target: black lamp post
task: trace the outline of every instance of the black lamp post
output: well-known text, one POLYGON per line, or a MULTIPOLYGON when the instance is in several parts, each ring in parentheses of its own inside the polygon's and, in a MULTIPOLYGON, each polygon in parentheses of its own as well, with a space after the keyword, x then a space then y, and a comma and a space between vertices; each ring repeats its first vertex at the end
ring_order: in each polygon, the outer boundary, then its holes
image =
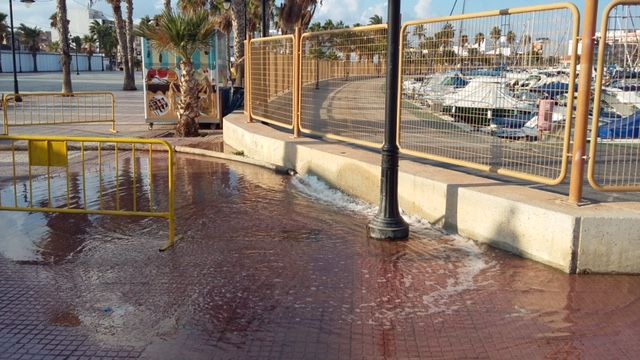
MULTIPOLYGON (((80 44, 80 40, 79 36, 76 36, 71 38, 73 43, 74 43, 75 51, 76 69, 76 75, 80 75, 79 70, 78 52, 78 48, 80 44)), ((69 36, 71 37, 71 33, 69 36)))
POLYGON ((264 38, 269 36, 268 27, 266 26, 267 24, 267 0, 263 0, 261 1, 262 13, 262 37, 264 38))
MULTIPOLYGON (((14 93, 19 95, 19 90, 18 83, 16 66, 15 43, 16 42, 14 29, 13 12, 12 1, 14 0, 9 0, 9 11, 11 32, 12 44, 11 42, 12 54, 13 71, 14 85, 14 93)), ((29 5, 35 2, 35 0, 19 0, 27 5, 29 5)), ((15 101, 19 102, 23 99, 19 96, 15 96, 15 101)))
POLYGON ((383 240, 402 240, 408 238, 409 232, 409 227, 400 214, 398 203, 398 161, 399 150, 397 143, 398 80, 400 37, 400 0, 388 0, 388 32, 387 39, 388 45, 387 64, 385 120, 385 136, 382 148, 381 175, 380 206, 377 214, 369 223, 367 228, 368 234, 371 238, 383 240))

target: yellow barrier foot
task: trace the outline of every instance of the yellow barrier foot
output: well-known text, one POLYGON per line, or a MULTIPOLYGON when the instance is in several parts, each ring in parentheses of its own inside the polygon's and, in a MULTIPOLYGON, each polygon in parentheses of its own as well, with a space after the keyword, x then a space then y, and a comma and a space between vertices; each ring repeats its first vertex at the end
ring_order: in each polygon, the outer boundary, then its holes
POLYGON ((163 252, 173 247, 177 241, 182 239, 182 236, 177 236, 174 241, 171 241, 169 242, 164 246, 159 249, 160 252, 163 252))

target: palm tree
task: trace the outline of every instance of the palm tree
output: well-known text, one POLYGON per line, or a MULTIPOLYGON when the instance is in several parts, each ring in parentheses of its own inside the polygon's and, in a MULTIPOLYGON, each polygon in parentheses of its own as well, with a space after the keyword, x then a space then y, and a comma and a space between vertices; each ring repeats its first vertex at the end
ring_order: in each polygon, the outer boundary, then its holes
POLYGON ((474 43, 477 44, 478 48, 480 48, 481 44, 485 41, 485 37, 484 33, 480 32, 476 34, 474 38, 474 43))
MULTIPOLYGON (((232 20, 232 16, 230 10, 223 10, 221 14, 217 18, 217 26, 226 36, 226 49, 227 59, 231 59, 230 48, 230 36, 233 26, 232 20)), ((227 61, 228 69, 228 74, 231 74, 231 65, 230 61, 227 61)))
POLYGON ((257 31, 261 22, 261 4, 254 1, 249 0, 247 3, 246 13, 247 25, 246 23, 248 34, 255 34, 257 31))
POLYGON ((48 51, 51 52, 60 52, 60 42, 58 41, 54 41, 50 43, 49 43, 48 47, 48 51))
POLYGON ((290 34, 294 32, 296 27, 300 26, 303 32, 307 29, 312 19, 318 4, 318 0, 286 0, 282 6, 280 17, 280 29, 283 34, 290 34))
POLYGON ((234 36, 234 56, 237 68, 236 73, 236 86, 242 86, 244 78, 244 70, 245 66, 239 66, 240 62, 244 62, 244 42, 246 38, 246 29, 245 16, 246 4, 245 0, 232 0, 231 5, 232 24, 234 36))
POLYGON ((37 63, 37 54, 40 50, 40 37, 44 32, 39 28, 37 26, 32 28, 22 23, 18 28, 20 40, 26 45, 28 50, 32 53, 33 63, 34 72, 38 72, 37 63))
POLYGON ((513 44, 516 40, 516 34, 512 31, 511 30, 507 32, 506 37, 506 41, 509 47, 509 56, 512 56, 512 46, 513 44))
POLYGON ((88 71, 92 71, 91 59, 92 57, 96 52, 96 38, 92 35, 84 35, 82 38, 82 47, 84 51, 85 54, 87 54, 88 60, 88 71))
POLYGON ((199 85, 194 76, 194 69, 192 57, 197 50, 209 48, 210 38, 215 31, 216 22, 210 19, 208 12, 201 9, 197 9, 176 13, 172 11, 164 11, 159 17, 157 26, 149 24, 141 23, 136 30, 136 35, 147 38, 155 48, 161 51, 170 51, 175 53, 182 59, 180 63, 181 74, 180 81, 180 87, 182 95, 178 104, 178 109, 177 113, 179 118, 176 128, 176 135, 180 137, 198 135, 198 120, 200 113, 199 85))
POLYGON ((126 25, 124 20, 123 20, 121 4, 122 0, 106 0, 111 6, 113 11, 117 37, 117 38, 123 62, 124 74, 123 90, 136 90, 135 81, 133 77, 133 73, 130 69, 129 54, 129 49, 126 32, 126 25))
POLYGON ((66 94, 73 93, 71 78, 71 55, 70 50, 69 27, 69 22, 67 18, 67 9, 66 0, 57 0, 56 7, 55 27, 58 31, 61 43, 62 57, 62 69, 63 73, 62 92, 66 94))
MULTIPOLYGON (((6 22, 7 14, 0 12, 0 44, 4 43, 6 36, 8 28, 8 26, 6 22)), ((0 73, 2 73, 2 68, 1 55, 0 58, 0 73)))
POLYGON ((104 54, 107 58, 111 60, 114 54, 114 50, 117 45, 116 40, 116 36, 114 27, 108 23, 102 23, 95 19, 90 25, 89 30, 91 35, 97 40, 98 46, 99 51, 104 54))
MULTIPOLYGON (((490 35, 490 37, 494 43, 494 50, 497 50, 498 41, 501 37, 501 30, 498 26, 494 26, 491 30, 490 35)), ((496 53, 497 55, 497 51, 495 51, 496 53)))
POLYGON ((128 55, 127 60, 129 63, 129 69, 130 73, 124 75, 129 77, 129 81, 131 82, 131 88, 128 90, 136 90, 135 81, 135 57, 136 57, 134 49, 135 36, 134 33, 133 10, 133 0, 125 0, 127 7, 127 14, 126 27, 127 39, 128 55))
POLYGON ((171 11, 172 7, 171 4, 171 0, 164 0, 164 10, 167 11, 171 11))
POLYGON ((375 14, 369 18, 369 25, 374 25, 383 24, 383 18, 379 15, 375 14))
POLYGON ((178 0, 177 6, 180 11, 183 11, 199 9, 203 9, 205 8, 207 4, 207 0, 178 0))

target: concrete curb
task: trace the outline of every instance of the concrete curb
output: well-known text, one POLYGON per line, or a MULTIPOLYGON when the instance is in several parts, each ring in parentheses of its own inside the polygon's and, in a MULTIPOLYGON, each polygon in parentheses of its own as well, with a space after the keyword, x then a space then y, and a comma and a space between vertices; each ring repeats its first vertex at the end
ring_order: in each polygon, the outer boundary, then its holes
POLYGON ((282 174, 290 174, 295 173, 295 170, 282 166, 259 160, 237 155, 229 154, 208 150, 183 146, 174 146, 175 153, 181 153, 209 157, 226 160, 234 161, 257 166, 272 170, 277 173, 282 174))

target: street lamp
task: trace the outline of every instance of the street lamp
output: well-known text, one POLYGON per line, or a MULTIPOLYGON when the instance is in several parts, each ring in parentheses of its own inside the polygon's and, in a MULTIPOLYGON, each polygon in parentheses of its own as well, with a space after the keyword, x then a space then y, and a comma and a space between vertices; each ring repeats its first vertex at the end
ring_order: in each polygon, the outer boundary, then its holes
POLYGON ((74 44, 75 49, 76 67, 76 75, 80 75, 79 71, 78 58, 78 48, 80 44, 80 40, 79 36, 71 37, 71 33, 70 35, 69 33, 70 39, 74 44))
MULTIPOLYGON (((16 66, 15 43, 15 37, 13 16, 13 12, 12 1, 14 0, 9 0, 9 10, 11 31, 12 45, 11 43, 12 51, 13 74, 14 82, 14 93, 19 95, 19 90, 17 76, 16 66)), ((19 0, 23 3, 28 6, 35 2, 35 0, 19 0)), ((14 100, 21 103, 22 99, 20 96, 16 96, 14 100)))
POLYGON ((382 149, 381 172, 380 206, 378 212, 368 225, 368 234, 371 238, 383 240, 401 240, 409 237, 409 227, 400 214, 398 204, 398 181, 399 149, 397 143, 397 120, 398 98, 398 77, 400 38, 400 0, 388 0, 388 29, 387 38, 388 44, 385 119, 385 135, 382 149))

